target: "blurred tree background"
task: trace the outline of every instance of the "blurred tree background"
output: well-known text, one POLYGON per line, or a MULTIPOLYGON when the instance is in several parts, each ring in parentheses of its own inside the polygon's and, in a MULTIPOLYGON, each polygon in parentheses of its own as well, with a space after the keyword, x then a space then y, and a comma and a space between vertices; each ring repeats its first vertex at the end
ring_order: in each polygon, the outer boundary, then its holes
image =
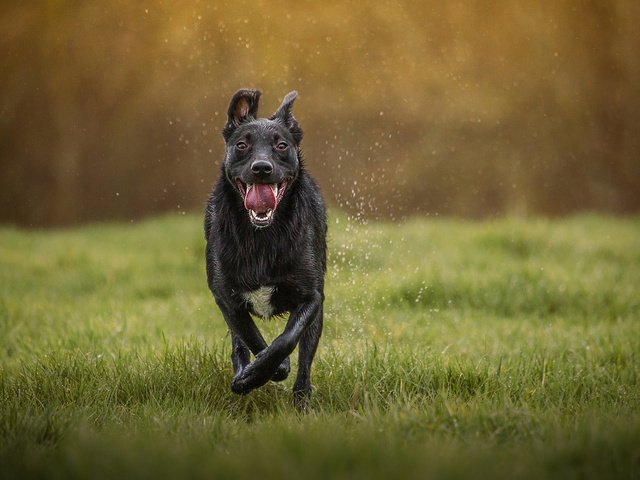
POLYGON ((624 213, 639 212, 640 200, 640 3, 636 0, 485 1, 295 2, 288 0, 252 2, 79 0, 10 1, 0 7, 0 221, 33 226, 63 225, 103 219, 131 219, 166 210, 199 211, 218 173, 223 151, 221 131, 229 98, 241 86, 263 90, 262 116, 271 114, 288 91, 299 90, 295 113, 306 133, 304 148, 308 167, 320 182, 328 202, 363 217, 399 218, 411 214, 445 214, 472 217, 512 214, 559 215, 584 210, 624 213))

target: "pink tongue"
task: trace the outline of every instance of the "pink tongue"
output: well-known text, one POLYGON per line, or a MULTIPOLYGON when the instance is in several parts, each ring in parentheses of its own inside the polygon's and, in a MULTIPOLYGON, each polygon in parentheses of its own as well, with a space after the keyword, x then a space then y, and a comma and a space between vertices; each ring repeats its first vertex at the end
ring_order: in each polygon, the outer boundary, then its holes
POLYGON ((269 184, 255 184, 247 186, 247 190, 244 205, 246 209, 251 210, 259 214, 264 214, 270 209, 275 209, 277 202, 274 192, 269 184))

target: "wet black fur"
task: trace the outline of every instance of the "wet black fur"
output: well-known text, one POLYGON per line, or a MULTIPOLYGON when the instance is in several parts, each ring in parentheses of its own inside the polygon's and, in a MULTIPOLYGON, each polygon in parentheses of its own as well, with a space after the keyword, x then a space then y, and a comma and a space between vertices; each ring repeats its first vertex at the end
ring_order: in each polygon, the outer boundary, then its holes
POLYGON ((205 214, 206 262, 208 284, 231 332, 234 375, 231 387, 235 393, 244 394, 272 380, 283 381, 289 374, 289 355, 299 345, 299 366, 293 389, 297 399, 306 399, 311 391, 310 370, 323 326, 324 275, 326 268, 326 216, 324 204, 318 186, 305 169, 300 151, 302 131, 291 113, 295 92, 289 93, 278 110, 270 119, 256 119, 260 91, 242 90, 234 95, 230 103, 227 123, 223 131, 227 148, 221 174, 209 198, 205 214), (275 183, 289 177, 289 182, 268 227, 259 228, 251 222, 236 183, 238 179, 248 183, 275 183), (274 315, 290 314, 283 332, 268 346, 250 315, 254 312, 242 293, 255 290, 262 286, 275 286, 271 302, 274 315), (249 167, 257 159, 273 163, 274 171, 268 176, 256 176, 249 167), (278 152, 271 144, 282 140, 290 145, 288 152, 278 152), (250 142, 251 148, 240 151, 236 146, 241 139, 250 142), (250 363, 250 353, 256 356, 250 363))

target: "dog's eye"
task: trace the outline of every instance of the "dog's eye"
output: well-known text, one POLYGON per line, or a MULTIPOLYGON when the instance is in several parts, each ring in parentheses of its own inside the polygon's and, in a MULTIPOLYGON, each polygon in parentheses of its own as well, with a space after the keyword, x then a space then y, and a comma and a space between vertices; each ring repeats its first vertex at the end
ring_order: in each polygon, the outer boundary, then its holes
POLYGON ((244 150, 248 148, 248 144, 247 143, 243 141, 240 141, 236 143, 235 147, 239 150, 244 150))
POLYGON ((281 141, 277 143, 276 148, 277 150, 282 151, 286 150, 289 146, 286 142, 282 141, 281 141))

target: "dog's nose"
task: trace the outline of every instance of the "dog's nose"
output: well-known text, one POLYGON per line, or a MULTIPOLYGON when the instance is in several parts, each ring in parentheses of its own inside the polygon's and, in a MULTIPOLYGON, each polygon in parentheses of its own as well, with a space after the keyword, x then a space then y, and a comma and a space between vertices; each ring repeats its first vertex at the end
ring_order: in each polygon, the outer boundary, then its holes
POLYGON ((269 162, 265 160, 255 160, 251 165, 251 170, 253 174, 260 175, 268 175, 272 173, 273 169, 273 165, 269 162))

